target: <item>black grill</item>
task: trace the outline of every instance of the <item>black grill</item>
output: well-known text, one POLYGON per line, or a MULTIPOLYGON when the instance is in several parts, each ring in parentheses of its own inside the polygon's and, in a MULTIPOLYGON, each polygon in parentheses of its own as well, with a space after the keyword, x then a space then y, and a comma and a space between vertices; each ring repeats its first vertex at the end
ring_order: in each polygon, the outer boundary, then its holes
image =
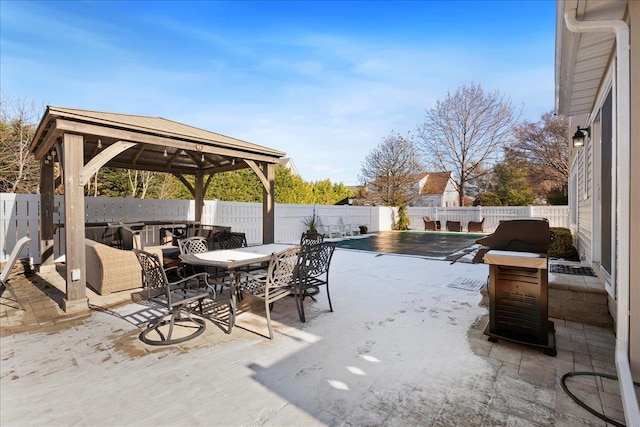
POLYGON ((495 343, 499 338, 544 348, 546 353, 552 356, 556 356, 553 322, 548 320, 548 274, 546 256, 551 238, 548 222, 542 219, 524 219, 501 222, 493 234, 477 240, 483 247, 474 258, 474 262, 485 262, 490 264, 489 286, 490 310, 490 320, 484 332, 495 343), (518 256, 518 251, 538 254, 538 258, 528 255, 518 256), (508 253, 498 251, 509 251, 508 253))

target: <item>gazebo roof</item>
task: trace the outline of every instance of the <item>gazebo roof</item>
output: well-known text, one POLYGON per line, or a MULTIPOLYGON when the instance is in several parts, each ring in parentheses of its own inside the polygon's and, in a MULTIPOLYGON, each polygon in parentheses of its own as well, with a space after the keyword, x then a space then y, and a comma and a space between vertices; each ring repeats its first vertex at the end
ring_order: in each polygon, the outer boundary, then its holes
POLYGON ((260 163, 278 163, 284 152, 169 120, 165 118, 48 106, 30 146, 30 150, 39 160, 47 155, 63 133, 82 134, 84 141, 84 160, 85 164, 107 147, 116 142, 121 141, 136 143, 136 146, 121 152, 103 166, 109 167, 124 168, 184 174, 194 174, 198 172, 209 174, 247 168, 246 159, 260 163))

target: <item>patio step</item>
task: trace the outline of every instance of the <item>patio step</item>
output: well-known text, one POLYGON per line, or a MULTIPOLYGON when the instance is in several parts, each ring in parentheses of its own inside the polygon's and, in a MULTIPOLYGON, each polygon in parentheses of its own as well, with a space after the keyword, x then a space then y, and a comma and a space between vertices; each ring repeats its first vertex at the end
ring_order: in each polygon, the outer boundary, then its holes
MULTIPOLYGON (((583 323, 600 327, 613 328, 613 320, 608 311, 608 296, 603 285, 597 277, 554 273, 550 273, 548 289, 548 317, 553 318, 583 323)), ((486 284, 480 291, 483 297, 480 304, 489 308, 489 298, 486 284)))

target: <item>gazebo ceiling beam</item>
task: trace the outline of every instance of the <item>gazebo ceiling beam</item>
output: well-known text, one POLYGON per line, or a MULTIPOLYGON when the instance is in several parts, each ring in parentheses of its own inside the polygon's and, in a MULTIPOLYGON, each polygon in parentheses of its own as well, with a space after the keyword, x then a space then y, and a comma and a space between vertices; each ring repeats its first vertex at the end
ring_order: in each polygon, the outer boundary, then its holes
POLYGON ((180 150, 177 151, 171 155, 169 160, 167 163, 167 169, 170 169, 175 160, 180 156, 180 150))
MULTIPOLYGON (((177 167, 172 165, 172 160, 170 160, 165 164, 136 164, 136 169, 155 172, 170 173, 180 173, 188 175, 194 175, 198 171, 194 168, 184 167, 177 167)), ((223 166, 212 166, 202 170, 204 175, 208 175, 245 169, 249 166, 245 162, 237 161, 235 165, 228 164, 223 166)), ((122 169, 131 169, 132 165, 128 162, 124 161, 111 161, 105 166, 122 169)))
POLYGON ((211 167, 204 170, 205 174, 211 174, 227 172, 245 169, 250 166, 243 161, 238 161, 234 164, 229 163, 221 166, 211 167))
POLYGON ((193 197, 195 197, 195 189, 193 186, 182 174, 178 173, 173 173, 174 176, 182 182, 184 186, 188 189, 193 197))
POLYGON ((254 172, 257 175, 265 189, 268 189, 270 186, 268 177, 266 177, 261 168, 253 161, 249 160, 245 160, 247 164, 254 172))
MULTIPOLYGON (((134 166, 136 170, 156 172, 167 173, 172 173, 194 174, 195 170, 192 168, 178 168, 166 165, 150 165, 138 164, 134 166)), ((106 167, 121 169, 133 169, 132 165, 128 162, 124 162, 112 161, 107 164, 106 167)))
POLYGON ((140 157, 144 152, 146 147, 146 144, 140 144, 136 153, 133 159, 133 164, 135 165, 140 157))
POLYGON ((137 143, 126 141, 118 141, 117 143, 111 144, 86 164, 79 173, 78 178, 78 184, 83 186, 88 182, 91 177, 97 173, 99 169, 109 161, 120 153, 138 144, 137 143))
POLYGON ((207 179, 203 187, 203 195, 206 195, 206 193, 209 187, 212 180, 213 174, 209 174, 207 179))
POLYGON ((94 157, 100 152, 101 148, 100 148, 96 145, 93 150, 91 155, 92 159, 94 157))
POLYGON ((55 145, 56 139, 62 135, 62 131, 57 130, 53 126, 47 129, 45 136, 42 139, 42 144, 38 148, 34 155, 37 160, 40 160, 46 156, 51 148, 55 145))
POLYGON ((203 167, 203 163, 201 159, 202 155, 193 151, 186 151, 187 154, 196 165, 197 169, 201 170, 203 167))

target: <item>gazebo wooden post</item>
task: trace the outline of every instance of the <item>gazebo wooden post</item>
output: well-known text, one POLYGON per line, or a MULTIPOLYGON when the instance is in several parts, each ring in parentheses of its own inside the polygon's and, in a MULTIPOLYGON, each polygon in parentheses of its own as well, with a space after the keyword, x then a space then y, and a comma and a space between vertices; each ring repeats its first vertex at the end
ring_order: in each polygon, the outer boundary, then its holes
POLYGON ((274 197, 275 191, 275 164, 265 162, 263 165, 263 172, 268 182, 268 186, 264 186, 263 191, 263 244, 275 243, 275 201, 274 197))
POLYGON ((66 252, 66 297, 63 302, 63 310, 68 313, 88 310, 88 299, 86 295, 86 269, 85 246, 85 223, 84 186, 80 184, 80 174, 84 165, 84 149, 82 136, 65 133, 63 138, 64 180, 65 222, 66 252))
POLYGON ((202 171, 198 171, 195 175, 195 187, 194 191, 195 207, 195 221, 201 221, 204 204, 204 174, 202 171))
POLYGON ((54 228, 53 219, 54 197, 54 163, 53 159, 49 161, 45 156, 40 163, 40 253, 41 255, 40 266, 53 265, 54 253, 54 228))

